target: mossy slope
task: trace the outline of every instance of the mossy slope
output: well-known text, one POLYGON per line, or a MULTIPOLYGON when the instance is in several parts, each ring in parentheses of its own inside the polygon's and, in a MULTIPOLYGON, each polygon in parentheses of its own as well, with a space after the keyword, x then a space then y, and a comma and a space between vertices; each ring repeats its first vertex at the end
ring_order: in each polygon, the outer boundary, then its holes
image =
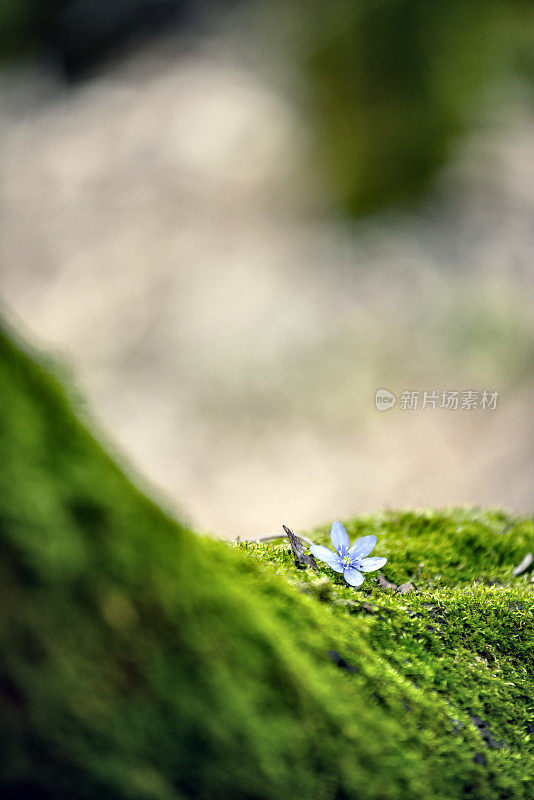
POLYGON ((347 525, 352 536, 372 529, 379 537, 378 553, 388 554, 387 577, 399 583, 419 569, 416 592, 406 596, 383 594, 370 576, 361 592, 338 584, 325 567, 323 579, 295 568, 284 544, 229 546, 191 533, 167 517, 138 491, 73 416, 65 396, 49 373, 0 336, 0 550, 0 707, 2 712, 0 784, 5 797, 170 800, 182 798, 273 800, 398 800, 408 798, 532 798, 533 743, 526 726, 532 721, 533 671, 533 593, 527 577, 512 578, 511 569, 534 544, 533 522, 473 512, 383 515, 347 525), (499 749, 487 748, 468 714, 483 716, 499 749))

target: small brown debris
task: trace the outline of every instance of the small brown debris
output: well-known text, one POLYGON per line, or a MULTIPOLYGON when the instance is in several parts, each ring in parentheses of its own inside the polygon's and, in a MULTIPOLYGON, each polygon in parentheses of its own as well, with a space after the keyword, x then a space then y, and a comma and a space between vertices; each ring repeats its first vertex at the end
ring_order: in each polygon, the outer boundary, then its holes
POLYGON ((318 567, 313 555, 305 553, 305 549, 301 540, 287 527, 283 525, 284 530, 288 537, 293 554, 295 558, 295 565, 301 569, 306 569, 309 565, 316 571, 318 571, 318 567))
POLYGON ((388 581, 385 577, 381 571, 378 575, 378 580, 380 588, 385 591, 386 590, 391 590, 392 592, 396 592, 398 587, 395 583, 388 581))
POLYGON ((415 589, 414 585, 410 582, 408 582, 400 585, 395 591, 396 595, 397 594, 405 595, 408 594, 415 589))

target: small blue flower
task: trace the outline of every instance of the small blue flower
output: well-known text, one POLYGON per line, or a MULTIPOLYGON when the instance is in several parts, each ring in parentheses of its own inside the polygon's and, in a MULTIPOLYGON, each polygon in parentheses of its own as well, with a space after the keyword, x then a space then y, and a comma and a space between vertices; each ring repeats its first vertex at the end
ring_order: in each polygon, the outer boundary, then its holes
POLYGON ((331 533, 331 540, 336 552, 324 546, 315 544, 310 547, 310 551, 315 558, 325 563, 337 572, 342 573, 347 583, 355 587, 362 585, 364 581, 363 573, 373 571, 382 568, 388 559, 381 557, 367 558, 376 545, 377 539, 375 535, 369 535, 359 538, 349 549, 349 537, 344 527, 338 520, 332 524, 331 533))

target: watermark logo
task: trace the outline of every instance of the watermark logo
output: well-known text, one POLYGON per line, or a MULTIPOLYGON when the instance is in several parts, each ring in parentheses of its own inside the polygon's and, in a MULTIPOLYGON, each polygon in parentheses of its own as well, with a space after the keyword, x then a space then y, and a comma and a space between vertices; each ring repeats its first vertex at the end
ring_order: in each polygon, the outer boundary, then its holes
POLYGON ((378 411, 386 411, 394 407, 396 401, 396 397, 393 393, 386 389, 378 389, 375 394, 375 406, 378 411))
MULTIPOLYGON (((446 409, 450 411, 459 410, 465 410, 469 411, 479 409, 485 411, 496 410, 500 393, 494 390, 475 391, 441 390, 437 391, 434 389, 429 391, 402 391, 400 395, 399 409, 403 411, 446 409)), ((375 395, 375 406, 378 411, 385 411, 394 407, 397 399, 393 393, 386 389, 377 389, 375 395)))

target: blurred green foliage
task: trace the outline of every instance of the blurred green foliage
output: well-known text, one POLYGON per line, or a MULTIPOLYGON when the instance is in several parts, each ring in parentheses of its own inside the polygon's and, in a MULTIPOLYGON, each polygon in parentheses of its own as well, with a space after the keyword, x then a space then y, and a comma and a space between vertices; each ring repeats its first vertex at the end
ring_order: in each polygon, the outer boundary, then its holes
POLYGON ((534 766, 533 737, 528 732, 534 709, 534 597, 528 574, 514 579, 512 569, 527 549, 534 549, 534 521, 497 512, 464 511, 380 514, 346 523, 351 537, 373 531, 380 537, 376 553, 388 555, 387 577, 396 581, 412 578, 418 591, 406 596, 384 594, 370 575, 357 593, 323 568, 321 577, 296 569, 286 543, 230 545, 193 534, 169 518, 136 489, 73 415, 68 398, 40 357, 28 358, 6 335, 0 335, 0 709, 0 788, 4 798, 91 800, 337 800, 394 800, 417 799, 528 800, 534 766), (483 714, 499 747, 487 750, 468 714, 483 714), (352 668, 340 669, 330 651, 338 652, 352 668), (483 752, 486 764, 472 759, 483 752))
POLYGON ((298 100, 311 126, 316 167, 328 193, 351 213, 369 212, 384 205, 403 203, 425 188, 437 169, 445 163, 457 136, 468 129, 490 107, 504 104, 516 80, 531 80, 534 42, 534 4, 507 0, 451 0, 445 3, 422 0, 345 0, 327 5, 316 0, 292 0, 267 13, 277 39, 282 42, 297 77, 298 100))
MULTIPOLYGON (((255 35, 277 44, 271 60, 278 62, 278 55, 292 75, 285 80, 295 85, 295 97, 309 121, 314 161, 323 195, 356 215, 388 205, 403 203, 422 191, 449 156, 456 138, 480 117, 480 111, 503 105, 519 79, 531 83, 534 72, 534 3, 530 0, 452 0, 446 3, 423 0, 339 0, 332 4, 311 0, 256 0, 261 25, 255 35)), ((54 33, 57 16, 67 4, 66 0, 0 0, 0 60, 43 47, 71 47, 68 39, 57 44, 54 33)), ((88 35, 85 17, 75 45, 85 53, 83 38, 88 35)), ((77 30, 75 5, 70 11, 69 31, 77 30)))

